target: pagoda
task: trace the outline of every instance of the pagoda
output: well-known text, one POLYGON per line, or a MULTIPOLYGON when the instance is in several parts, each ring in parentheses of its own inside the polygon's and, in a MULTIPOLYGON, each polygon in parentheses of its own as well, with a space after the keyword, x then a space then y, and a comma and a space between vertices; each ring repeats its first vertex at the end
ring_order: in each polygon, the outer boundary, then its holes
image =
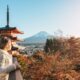
MULTIPOLYGON (((10 36, 11 37, 15 35, 16 34, 22 34, 24 33, 20 31, 15 27, 10 27, 9 22, 9 8, 7 4, 7 23, 5 27, 1 27, 0 30, 0 35, 3 36, 10 36)), ((17 37, 14 37, 15 40, 17 37)))

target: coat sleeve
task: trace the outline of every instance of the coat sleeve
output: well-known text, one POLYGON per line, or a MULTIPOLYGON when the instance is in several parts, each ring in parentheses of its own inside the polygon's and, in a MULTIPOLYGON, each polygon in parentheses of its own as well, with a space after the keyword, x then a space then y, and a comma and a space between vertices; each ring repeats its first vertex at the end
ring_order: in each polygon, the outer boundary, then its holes
POLYGON ((8 73, 15 70, 16 69, 16 65, 14 64, 9 65, 6 67, 5 65, 4 69, 2 66, 4 58, 4 55, 2 54, 0 54, 0 73, 8 73))
POLYGON ((16 66, 17 65, 13 64, 11 65, 10 65, 4 68, 0 68, 0 72, 3 73, 8 73, 12 71, 16 70, 16 66))

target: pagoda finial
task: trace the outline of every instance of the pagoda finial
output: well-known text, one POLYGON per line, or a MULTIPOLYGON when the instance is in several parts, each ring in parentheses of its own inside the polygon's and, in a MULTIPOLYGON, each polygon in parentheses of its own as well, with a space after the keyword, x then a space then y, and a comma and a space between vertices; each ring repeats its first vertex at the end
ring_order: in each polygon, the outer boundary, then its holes
POLYGON ((5 27, 9 27, 9 6, 7 4, 7 26, 5 27))

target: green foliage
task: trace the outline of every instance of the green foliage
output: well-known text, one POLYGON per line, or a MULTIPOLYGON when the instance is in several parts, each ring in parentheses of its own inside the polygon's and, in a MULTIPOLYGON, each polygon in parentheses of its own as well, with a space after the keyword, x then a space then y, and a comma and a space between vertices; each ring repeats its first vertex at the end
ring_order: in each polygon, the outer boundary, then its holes
POLYGON ((47 39, 46 44, 44 48, 46 52, 49 52, 53 50, 53 43, 52 39, 47 39))
POLYGON ((64 39, 60 38, 55 38, 51 39, 47 39, 46 43, 44 48, 45 52, 50 52, 50 53, 58 51, 62 51, 64 47, 64 39))

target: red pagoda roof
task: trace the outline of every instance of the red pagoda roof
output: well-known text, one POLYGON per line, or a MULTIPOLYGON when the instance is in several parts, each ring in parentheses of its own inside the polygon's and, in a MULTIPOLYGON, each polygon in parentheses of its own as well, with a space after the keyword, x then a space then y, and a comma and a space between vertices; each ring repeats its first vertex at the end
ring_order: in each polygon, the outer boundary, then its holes
POLYGON ((0 33, 4 32, 8 32, 18 34, 22 34, 24 33, 20 31, 15 27, 1 27, 0 29, 0 33))

